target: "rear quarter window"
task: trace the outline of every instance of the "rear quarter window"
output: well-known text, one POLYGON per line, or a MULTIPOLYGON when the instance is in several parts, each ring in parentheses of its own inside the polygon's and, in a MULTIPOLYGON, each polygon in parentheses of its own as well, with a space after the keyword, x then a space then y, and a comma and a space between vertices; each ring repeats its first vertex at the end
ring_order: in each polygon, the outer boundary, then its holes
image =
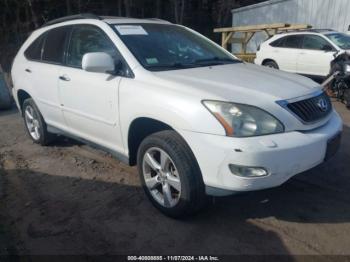
POLYGON ((287 48, 301 48, 301 45, 303 41, 303 35, 291 35, 283 37, 282 37, 270 43, 270 46, 276 47, 287 48))
POLYGON ((283 45, 283 41, 285 38, 283 37, 281 38, 280 38, 270 43, 270 46, 275 47, 282 47, 283 45))
POLYGON ((32 60, 41 60, 42 50, 43 45, 45 38, 45 34, 44 34, 40 36, 25 50, 24 54, 27 59, 32 60))

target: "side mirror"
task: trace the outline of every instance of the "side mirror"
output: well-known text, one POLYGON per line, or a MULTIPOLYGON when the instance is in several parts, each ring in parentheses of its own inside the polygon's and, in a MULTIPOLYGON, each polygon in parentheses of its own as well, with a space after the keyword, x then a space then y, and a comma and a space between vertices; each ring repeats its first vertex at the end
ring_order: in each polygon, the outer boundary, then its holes
POLYGON ((334 51, 334 48, 330 45, 324 45, 322 48, 322 50, 326 52, 330 52, 334 51))
POLYGON ((113 58, 108 54, 103 52, 96 52, 94 53, 88 53, 83 56, 82 63, 82 69, 88 72, 105 73, 111 73, 115 72, 115 62, 113 58))

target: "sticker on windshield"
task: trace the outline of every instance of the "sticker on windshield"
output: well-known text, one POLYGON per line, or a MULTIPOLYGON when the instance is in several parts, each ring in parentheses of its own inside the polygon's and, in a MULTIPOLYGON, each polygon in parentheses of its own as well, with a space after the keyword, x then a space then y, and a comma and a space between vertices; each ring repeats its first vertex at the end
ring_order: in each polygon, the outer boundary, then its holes
POLYGON ((146 58, 146 62, 151 65, 158 64, 159 62, 157 58, 146 58))
POLYGON ((148 34, 142 26, 136 25, 117 25, 119 26, 115 26, 115 27, 121 35, 148 35, 148 34))

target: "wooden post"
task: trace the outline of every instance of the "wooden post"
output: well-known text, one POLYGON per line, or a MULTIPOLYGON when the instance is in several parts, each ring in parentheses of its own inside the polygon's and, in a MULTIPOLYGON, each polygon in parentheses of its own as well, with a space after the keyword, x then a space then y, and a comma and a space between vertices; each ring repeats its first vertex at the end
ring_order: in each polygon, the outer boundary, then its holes
POLYGON ((241 45, 241 52, 242 54, 246 54, 247 45, 246 41, 248 34, 246 31, 244 34, 244 40, 241 45))
POLYGON ((226 49, 226 51, 228 47, 228 43, 230 43, 232 38, 234 34, 234 32, 223 32, 222 35, 222 47, 226 49))
POLYGON ((225 49, 227 49, 227 43, 225 41, 227 36, 227 32, 222 32, 222 47, 225 49))
POLYGON ((247 47, 249 42, 255 34, 255 32, 245 32, 244 35, 243 41, 241 43, 242 49, 241 47, 242 53, 243 54, 247 54, 247 47))

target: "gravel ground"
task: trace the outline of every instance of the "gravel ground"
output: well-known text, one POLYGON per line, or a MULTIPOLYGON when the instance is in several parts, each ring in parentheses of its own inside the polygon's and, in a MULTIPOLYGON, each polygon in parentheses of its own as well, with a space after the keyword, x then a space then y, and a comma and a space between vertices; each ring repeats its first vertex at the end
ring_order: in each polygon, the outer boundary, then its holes
POLYGON ((126 166, 105 153, 71 140, 61 138, 50 147, 41 147, 32 143, 25 133, 23 123, 16 110, 0 112, 0 255, 13 254, 40 255, 59 254, 63 255, 78 254, 98 255, 103 254, 186 254, 283 255, 350 255, 350 129, 350 113, 342 104, 334 103, 345 122, 342 146, 337 156, 330 162, 298 176, 279 188, 236 196, 215 199, 212 205, 198 215, 186 220, 178 221, 165 217, 152 207, 141 189, 136 169, 126 166))

